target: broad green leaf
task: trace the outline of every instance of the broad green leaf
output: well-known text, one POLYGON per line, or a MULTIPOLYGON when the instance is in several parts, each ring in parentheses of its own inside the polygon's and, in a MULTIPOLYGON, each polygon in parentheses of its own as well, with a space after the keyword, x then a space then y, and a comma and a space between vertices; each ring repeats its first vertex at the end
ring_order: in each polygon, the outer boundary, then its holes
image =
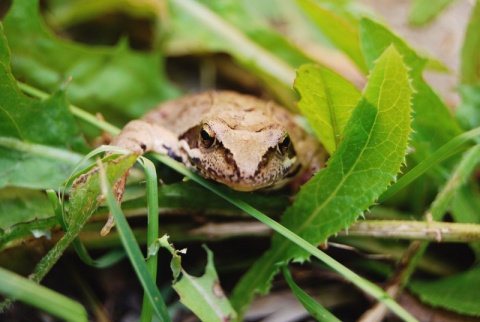
POLYGON ((423 79, 422 75, 427 59, 420 56, 402 40, 385 27, 369 19, 362 19, 360 26, 360 40, 367 64, 371 69, 374 65, 376 60, 386 48, 388 48, 393 43, 402 56, 409 69, 409 74, 414 92, 412 96, 412 107, 415 114, 413 120, 412 125, 413 131, 410 144, 414 147, 414 153, 411 154, 415 161, 419 162, 462 132, 450 113, 449 109, 441 99, 423 79))
POLYGON ((339 15, 325 5, 313 0, 297 0, 298 4, 335 46, 345 53, 361 70, 365 72, 367 71, 367 67, 364 62, 360 46, 359 35, 358 20, 354 19, 348 19, 344 16, 339 15))
POLYGON ((409 283, 409 289, 419 296, 421 300, 435 307, 441 307, 464 314, 476 316, 480 316, 480 308, 479 304, 480 294, 480 288, 477 286, 480 285, 480 268, 478 265, 465 272, 434 281, 413 281, 409 283))
POLYGON ((419 26, 427 23, 432 20, 441 13, 441 11, 456 0, 437 0, 433 1, 427 0, 413 0, 410 7, 409 18, 409 23, 413 25, 419 26))
POLYGON ((213 261, 213 254, 206 246, 204 247, 207 253, 207 264, 204 274, 200 277, 196 277, 189 274, 182 268, 180 253, 185 253, 185 250, 177 251, 172 245, 168 244, 168 236, 161 237, 152 252, 156 252, 158 246, 165 247, 171 252, 172 256, 171 266, 174 276, 173 287, 180 297, 180 301, 185 305, 202 321, 233 321, 236 317, 236 313, 231 306, 221 287, 219 279, 213 261))
POLYGON ((16 81, 10 70, 10 54, 7 42, 0 25, 0 84, 0 137, 0 187, 9 186, 19 186, 29 188, 56 188, 65 179, 75 163, 79 161, 81 155, 70 150, 85 151, 86 147, 73 118, 69 111, 67 102, 63 91, 58 91, 52 96, 42 101, 35 100, 22 94, 18 88, 16 81))
MULTIPOLYGON (((51 188, 57 188, 66 178, 73 168, 74 164, 81 159, 82 155, 62 148, 55 148, 47 145, 35 144, 6 137, 0 137, 0 187, 9 186, 13 186, 42 189, 51 188)), ((45 132, 56 131, 55 128, 45 128, 45 132)), ((2 120, 0 115, 0 123, 2 120)))
POLYGON ((69 88, 69 97, 72 102, 89 111, 115 112, 110 119, 128 116, 128 118, 137 117, 160 102, 177 94, 163 74, 163 67, 159 52, 143 53, 131 51, 125 42, 114 48, 102 48, 83 45, 57 39, 45 26, 39 14, 39 5, 38 0, 26 0, 24 1, 14 1, 4 21, 5 33, 9 41, 12 54, 12 69, 15 76, 29 84, 47 91, 52 91, 71 77, 69 88))
POLYGON ((336 150, 343 137, 344 129, 353 109, 357 103, 360 96, 360 93, 356 87, 342 77, 330 70, 314 65, 309 64, 301 66, 297 72, 297 76, 294 84, 294 88, 300 96, 300 100, 298 105, 302 114, 306 116, 317 137, 331 155, 336 150))
MULTIPOLYGON (((281 223, 286 227, 314 245, 324 242, 331 235, 348 226, 370 206, 395 178, 405 157, 408 138, 410 134, 410 99, 412 91, 409 80, 407 69, 397 51, 392 45, 381 55, 371 73, 366 89, 360 102, 354 110, 345 130, 345 136, 337 151, 330 159, 326 168, 322 170, 303 186, 296 197, 293 205, 284 213, 281 223)), ((274 235, 272 247, 244 276, 234 291, 232 302, 237 310, 243 311, 256 290, 264 292, 268 290, 271 277, 276 273, 279 263, 285 263, 292 259, 299 261, 308 259, 309 254, 279 235, 274 235)))
POLYGON ((470 19, 467 28, 464 42, 461 53, 461 65, 460 72, 461 84, 478 85, 480 82, 480 35, 478 31, 480 28, 480 2, 476 1, 471 13, 470 19))

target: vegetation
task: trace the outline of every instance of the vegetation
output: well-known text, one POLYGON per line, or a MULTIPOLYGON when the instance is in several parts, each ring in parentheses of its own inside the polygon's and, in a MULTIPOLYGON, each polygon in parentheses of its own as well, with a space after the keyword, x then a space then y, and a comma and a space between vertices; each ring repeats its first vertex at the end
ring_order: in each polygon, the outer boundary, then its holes
MULTIPOLYGON (((38 0, 15 0, 7 9, 0 26, 0 265, 1 312, 12 319, 27 315, 31 307, 68 321, 119 320, 129 312, 108 310, 105 302, 120 301, 112 290, 117 284, 144 297, 134 315, 144 321, 181 320, 192 314, 202 321, 258 320, 249 309, 256 296, 289 288, 309 315, 320 321, 353 320, 422 320, 417 307, 447 319, 479 317, 480 193, 479 189, 480 133, 480 2, 474 3, 462 47, 458 89, 460 103, 449 107, 424 78, 424 71, 450 72, 441 62, 418 52, 381 22, 381 18, 352 1, 307 0, 281 1, 125 0, 121 1, 51 0, 41 7, 38 0), (306 125, 331 154, 327 164, 293 196, 286 191, 271 193, 239 193, 202 178, 167 156, 153 154, 140 158, 106 146, 97 147, 119 132, 119 127, 163 101, 191 92, 214 87, 233 89, 271 98, 303 116, 306 125), (110 186, 136 161, 121 210, 110 186), (117 228, 104 238, 98 234, 109 212, 114 216, 117 228), (118 281, 101 273, 121 271, 118 281), (308 48, 328 48, 316 57, 308 48), (95 282, 85 276, 87 270, 96 272, 95 282), (327 61, 339 56, 342 68, 327 61), (115 153, 99 160, 105 151, 115 153)), ((412 4, 410 21, 418 26, 429 22, 453 1, 441 1, 433 7, 428 1, 416 0, 412 4)))

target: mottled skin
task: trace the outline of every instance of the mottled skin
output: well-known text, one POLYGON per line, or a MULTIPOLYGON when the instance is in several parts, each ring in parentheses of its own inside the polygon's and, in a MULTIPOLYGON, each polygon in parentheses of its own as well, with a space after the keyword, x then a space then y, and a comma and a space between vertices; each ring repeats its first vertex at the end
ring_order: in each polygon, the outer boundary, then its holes
POLYGON ((211 91, 205 93, 193 95, 165 103, 145 115, 142 121, 134 121, 128 124, 121 133, 111 144, 124 147, 140 154, 150 151, 165 153, 181 161, 189 168, 200 173, 207 178, 223 183, 236 190, 250 191, 268 187, 279 188, 302 170, 311 166, 312 161, 323 164, 323 150, 315 140, 296 124, 292 115, 283 108, 270 101, 261 100, 255 97, 228 91, 211 91))
MULTIPOLYGON (((326 155, 322 146, 296 123, 293 115, 273 102, 229 91, 210 91, 167 102, 146 114, 142 119, 128 123, 117 138, 112 141, 111 145, 124 147, 140 155, 150 151, 166 154, 182 162, 189 168, 205 177, 222 183, 236 190, 243 191, 251 191, 264 188, 277 189, 296 178, 307 179, 322 166, 326 155)), ((121 200, 125 182, 124 178, 117 185, 117 194, 121 200)))

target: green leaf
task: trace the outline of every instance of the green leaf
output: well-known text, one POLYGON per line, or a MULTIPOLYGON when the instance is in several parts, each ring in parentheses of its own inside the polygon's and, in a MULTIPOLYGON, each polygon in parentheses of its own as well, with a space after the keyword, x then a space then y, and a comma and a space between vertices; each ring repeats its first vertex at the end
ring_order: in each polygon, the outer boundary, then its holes
POLYGON ((207 264, 204 275, 200 277, 195 277, 188 274, 185 270, 181 269, 181 276, 180 280, 173 284, 173 287, 180 296, 180 301, 193 311, 198 318, 202 321, 230 321, 236 319, 236 313, 232 308, 220 285, 219 279, 213 261, 213 253, 205 246, 207 254, 207 264))
MULTIPOLYGON (((348 226, 364 211, 373 204, 376 199, 396 177, 405 158, 407 143, 411 131, 410 124, 410 98, 412 93, 406 67, 394 47, 389 47, 381 56, 371 74, 367 87, 346 128, 344 141, 340 144, 338 151, 330 158, 327 167, 305 185, 296 198, 294 206, 288 209, 281 220, 284 225, 316 245, 323 242, 327 237, 348 226)), ((288 249, 292 254, 284 254, 285 258, 303 258, 297 247, 288 249)), ((274 246, 276 241, 283 244, 284 241, 274 239, 274 246)))
POLYGON ((461 54, 461 83, 459 87, 459 91, 462 99, 460 106, 455 111, 456 117, 465 129, 471 129, 480 126, 480 37, 478 31, 480 28, 480 2, 476 1, 474 8, 472 10, 470 20, 468 24, 464 42, 461 54))
POLYGON ((37 284, 28 279, 4 269, 0 267, 0 279, 3 281, 0 284, 0 293, 12 298, 19 300, 51 314, 63 320, 79 322, 88 321, 85 308, 77 302, 65 296, 55 292, 43 286, 37 284))
POLYGON ((477 316, 480 316, 480 307, 478 301, 480 298, 480 288, 476 286, 480 285, 480 266, 476 266, 468 271, 449 277, 434 281, 413 281, 409 283, 409 289, 419 296, 421 300, 435 307, 442 307, 459 313, 477 316))
MULTIPOLYGON (((69 217, 65 222, 68 224, 68 228, 64 235, 49 251, 40 261, 35 268, 33 273, 28 277, 34 282, 39 283, 52 268, 75 238, 76 238, 86 222, 90 217, 92 213, 98 205, 101 188, 99 183, 98 168, 97 170, 81 176, 73 183, 75 189, 71 195, 72 200, 70 204, 74 204, 74 209, 70 208, 69 217)), ((133 165, 136 159, 136 155, 119 156, 116 160, 112 160, 113 156, 108 157, 105 165, 108 178, 114 182, 133 165)), ((5 305, 8 305, 8 301, 4 301, 0 306, 1 311, 5 305)))
POLYGON ((279 98, 288 104, 293 103, 294 93, 290 90, 295 76, 294 68, 311 61, 301 50, 290 43, 280 34, 274 31, 263 21, 249 14, 242 6, 241 2, 233 0, 223 1, 176 0, 169 2, 172 15, 172 34, 167 43, 169 52, 177 55, 182 54, 202 53, 206 51, 225 52, 230 54, 238 63, 258 76, 270 90, 274 91, 279 98))
POLYGON ((47 198, 43 192, 27 189, 22 189, 11 187, 0 189, 0 250, 7 243, 14 240, 19 243, 25 236, 31 236, 33 231, 43 232, 48 235, 52 227, 58 223, 52 213, 52 208, 47 198))
MULTIPOLYGON (((208 29, 209 24, 206 20, 209 15, 215 15, 217 19, 222 19, 217 22, 222 23, 228 28, 232 28, 231 32, 235 32, 244 35, 247 40, 251 41, 251 45, 257 45, 287 64, 292 68, 296 67, 304 63, 310 62, 310 60, 300 49, 289 42, 279 33, 275 31, 266 23, 258 17, 251 15, 247 9, 248 3, 244 4, 240 1, 231 0, 213 1, 197 0, 199 1, 182 1, 182 4, 176 3, 172 7, 185 9, 181 12, 176 10, 173 13, 179 21, 172 21, 174 35, 169 41, 170 50, 177 52, 181 51, 185 53, 186 48, 190 48, 190 50, 201 51, 206 49, 227 51, 234 57, 242 53, 234 50, 231 43, 235 39, 225 39, 222 30, 208 29), (197 6, 201 6, 202 10, 209 12, 205 17, 195 17, 201 19, 204 23, 200 25, 195 21, 191 21, 192 13, 184 7, 186 5, 197 6), (196 37, 192 37, 192 32, 195 33, 196 37), (193 23, 196 27, 192 30, 193 23)), ((240 59, 248 66, 254 66, 256 62, 240 59)), ((257 66, 253 69, 261 69, 263 66, 257 66)))
POLYGON ((6 39, 0 25, 0 81, 1 85, 0 90, 0 166, 1 170, 0 187, 9 186, 19 186, 29 188, 56 188, 66 178, 76 162, 82 157, 78 154, 69 150, 85 151, 86 147, 73 118, 68 109, 68 105, 63 91, 58 91, 51 97, 41 101, 30 98, 21 93, 10 70, 10 53, 6 39))
POLYGON ((462 133, 462 131, 451 115, 447 106, 423 79, 422 75, 427 59, 420 56, 401 39, 385 27, 369 19, 362 19, 360 26, 360 33, 361 43, 367 64, 371 69, 374 65, 376 60, 382 52, 392 44, 397 48, 409 70, 409 74, 414 92, 412 99, 412 107, 415 114, 412 124, 413 131, 411 144, 414 152, 410 154, 416 162, 420 162, 436 150, 458 135, 462 133))
MULTIPOLYGON (((461 97, 461 103, 459 107, 455 111, 455 115, 462 127, 468 130, 469 129, 480 127, 480 83, 473 85, 460 85, 458 89, 461 97)), ((480 142, 478 139, 477 142, 480 142)))
MULTIPOLYGON (((337 151, 330 159, 326 168, 322 170, 301 188, 292 207, 288 208, 283 217, 281 223, 288 228, 314 245, 324 242, 331 235, 348 226, 369 207, 395 178, 405 157, 407 143, 410 132, 410 103, 411 91, 407 69, 393 45, 378 59, 362 99, 355 109, 345 130, 345 137, 337 151)), ((310 255, 278 235, 274 235, 272 248, 247 272, 234 291, 232 302, 237 309, 243 310, 251 298, 255 290, 267 291, 269 287, 269 280, 277 270, 277 264, 287 262, 292 258, 299 261, 307 259, 310 255)))
POLYGON ((9 187, 10 188, 0 189, 0 229, 5 230, 19 223, 26 222, 53 217, 52 208, 46 195, 39 191, 26 189, 22 189, 9 187))
POLYGON ((297 76, 294 85, 294 89, 298 92, 300 99, 298 105, 302 114, 306 116, 317 137, 325 147, 330 155, 334 153, 342 139, 344 133, 344 129, 353 109, 357 103, 361 94, 355 86, 336 73, 328 69, 314 65, 308 64, 300 67, 297 71, 297 76))
POLYGON ((446 184, 439 193, 438 193, 429 210, 434 221, 440 221, 448 209, 455 195, 458 191, 470 178, 480 163, 480 144, 473 147, 463 154, 462 158, 455 168, 446 184))
POLYGON ((53 25, 62 29, 72 28, 81 24, 87 23, 92 20, 113 13, 122 13, 130 17, 140 19, 152 19, 157 17, 161 17, 165 9, 165 5, 163 1, 147 0, 149 1, 125 0, 106 0, 102 1, 88 0, 75 1, 55 0, 50 0, 48 4, 48 15, 45 15, 45 19, 49 22, 49 25, 53 25))
POLYGON ((173 274, 173 282, 175 283, 182 272, 181 259, 181 254, 185 254, 187 250, 186 249, 176 250, 173 245, 169 243, 169 235, 165 235, 160 238, 153 244, 149 247, 148 252, 149 258, 156 255, 161 247, 165 248, 171 253, 172 257, 170 266, 173 274))
POLYGON ((341 16, 329 8, 325 5, 312 0, 297 0, 297 3, 329 39, 332 43, 345 53, 362 71, 366 72, 367 70, 360 46, 359 37, 358 20, 354 19, 349 19, 345 16, 341 16))
POLYGON ((213 254, 205 245, 204 247, 207 253, 207 264, 204 275, 200 277, 195 277, 187 273, 181 266, 181 258, 180 254, 185 254, 187 249, 177 250, 168 241, 169 236, 165 235, 149 247, 149 256, 155 255, 160 247, 166 248, 172 255, 171 267, 173 274, 173 287, 180 297, 180 301, 184 304, 202 321, 230 321, 236 319, 236 313, 232 308, 220 285, 219 279, 213 261, 213 254))
MULTIPOLYGON (((464 184, 459 187, 457 192, 451 203, 451 214, 455 222, 480 224, 480 216, 478 216, 478 209, 480 209, 480 193, 478 190, 478 184, 476 184, 474 180, 468 181, 467 180, 478 166, 480 163, 480 145, 476 145, 468 150, 463 156, 461 161, 457 167, 457 172, 452 175, 456 180, 459 180, 464 184)), ((469 244, 475 252, 478 258, 480 255, 480 242, 477 242, 469 244)))
POLYGON ((478 85, 480 81, 480 35, 478 31, 480 28, 480 2, 476 1, 474 6, 471 12, 471 16, 467 28, 464 42, 461 53, 461 61, 460 72, 461 84, 466 85, 478 85))
POLYGON ((410 24, 418 26, 425 24, 432 20, 441 13, 441 11, 456 0, 438 0, 434 1, 426 0, 414 0, 411 5, 408 19, 410 24))
POLYGON ((417 165, 411 169, 405 174, 386 191, 381 195, 377 201, 381 203, 393 195, 411 182, 415 180, 425 172, 436 167, 439 163, 452 156, 460 152, 464 149, 467 142, 471 140, 478 139, 480 136, 480 128, 476 128, 476 129, 466 132, 456 137, 440 148, 424 159, 417 165))
MULTIPOLYGON (((480 192, 477 186, 473 183, 469 183, 464 186, 460 189, 458 193, 455 197, 452 202, 451 209, 451 214, 455 222, 466 223, 475 223, 480 224, 480 216, 478 216, 478 209, 480 209, 480 192)), ((470 243, 470 246, 474 251, 476 255, 477 259, 480 258, 480 242, 470 243)))
POLYGON ((290 273, 286 267, 284 267, 283 271, 285 279, 297 298, 302 304, 309 313, 318 321, 335 322, 340 321, 332 314, 322 306, 319 304, 297 285, 295 283, 292 278, 290 273))
POLYGON ((125 41, 115 48, 105 48, 91 47, 57 39, 45 26, 39 14, 39 5, 38 0, 26 0, 24 1, 14 1, 4 21, 5 32, 10 44, 13 58, 12 63, 12 69, 16 77, 23 80, 29 84, 51 92, 71 77, 69 88, 69 97, 72 102, 87 110, 97 112, 99 108, 108 109, 115 112, 114 116, 138 117, 161 101, 176 95, 177 93, 164 76, 162 62, 159 58, 159 52, 141 53, 130 50, 125 41))
MULTIPOLYGON (((79 227, 83 226, 88 219, 98 207, 100 203, 99 198, 102 194, 101 181, 97 167, 85 174, 83 174, 72 183, 72 187, 70 191, 69 201, 70 201, 67 211, 68 217, 66 221, 69 230, 73 230, 71 226, 79 227)), ((114 159, 115 155, 112 155, 106 158, 105 169, 108 182, 114 183, 133 166, 137 158, 136 154, 131 154, 118 157, 119 158, 114 159)))

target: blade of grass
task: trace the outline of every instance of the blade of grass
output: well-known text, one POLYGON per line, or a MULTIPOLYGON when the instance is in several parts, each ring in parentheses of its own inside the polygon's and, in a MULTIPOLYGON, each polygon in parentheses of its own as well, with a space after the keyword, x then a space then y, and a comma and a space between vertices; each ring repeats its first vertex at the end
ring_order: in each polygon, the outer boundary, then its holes
MULTIPOLYGON (((159 223, 158 214, 159 210, 158 199, 158 187, 156 170, 154 164, 149 160, 141 156, 139 159, 145 170, 146 178, 147 204, 148 214, 147 246, 152 245, 159 237, 159 223)), ((140 321, 145 322, 152 321, 153 309, 151 302, 149 300, 147 293, 145 293, 144 297, 141 317, 140 321)), ((152 278, 155 282, 157 276, 158 256, 157 254, 148 257, 146 264, 152 278)))
POLYGON ((447 143, 430 155, 402 177, 380 196, 376 203, 382 203, 427 171, 442 161, 455 154, 463 150, 462 145, 475 138, 480 136, 480 128, 475 128, 456 137, 447 143))
POLYGON ((110 211, 114 217, 117 229, 121 240, 127 254, 139 280, 150 302, 152 303, 153 309, 160 321, 170 321, 166 306, 154 280, 153 280, 139 246, 131 229, 114 196, 111 188, 106 179, 106 176, 103 169, 103 165, 99 163, 100 172, 102 183, 102 189, 110 211))
POLYGON ((286 266, 283 267, 283 272, 285 279, 297 298, 302 304, 305 308, 317 321, 326 322, 341 322, 336 317, 312 298, 297 285, 296 285, 291 276, 290 272, 286 266))
POLYGON ((26 303, 66 321, 81 322, 88 321, 85 308, 77 302, 49 289, 12 272, 0 267, 0 292, 6 296, 26 303))

